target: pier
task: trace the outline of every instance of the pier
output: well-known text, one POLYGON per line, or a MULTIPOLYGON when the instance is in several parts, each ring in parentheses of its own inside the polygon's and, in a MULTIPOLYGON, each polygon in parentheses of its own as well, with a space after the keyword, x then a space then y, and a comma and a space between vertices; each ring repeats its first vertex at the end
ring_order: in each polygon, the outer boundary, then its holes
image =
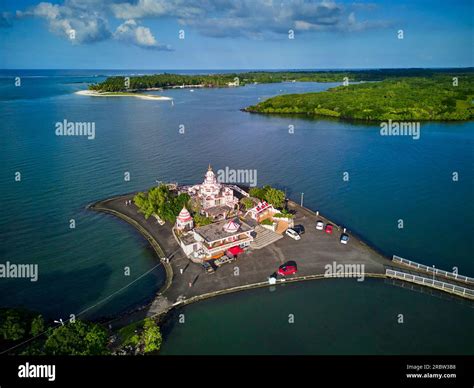
POLYGON ((225 264, 212 274, 206 273, 200 265, 191 262, 182 251, 175 238, 170 224, 159 225, 153 216, 146 220, 134 204, 125 204, 134 197, 135 192, 101 201, 88 206, 92 210, 111 214, 127 222, 142 234, 150 243, 166 272, 166 281, 151 303, 144 308, 109 322, 114 329, 144 318, 163 315, 174 308, 219 295, 261 287, 271 286, 268 280, 280 265, 290 260, 296 261, 298 265, 298 273, 276 281, 275 285, 300 281, 334 278, 324 273, 329 264, 364 266, 364 277, 383 278, 393 278, 432 288, 468 299, 474 299, 469 278, 458 275, 454 285, 447 282, 455 275, 439 270, 430 278, 422 276, 430 273, 433 268, 395 257, 390 258, 385 256, 366 244, 348 231, 350 239, 347 245, 340 243, 339 238, 344 229, 323 216, 301 206, 292 201, 288 202, 288 208, 294 212, 294 223, 303 225, 306 230, 300 241, 296 241, 286 236, 260 249, 250 249, 231 264, 225 264), (315 228, 317 219, 335 226, 333 234, 328 234, 315 228), (462 285, 456 282, 465 280, 466 284, 462 285), (444 277, 443 281, 435 277, 444 277))

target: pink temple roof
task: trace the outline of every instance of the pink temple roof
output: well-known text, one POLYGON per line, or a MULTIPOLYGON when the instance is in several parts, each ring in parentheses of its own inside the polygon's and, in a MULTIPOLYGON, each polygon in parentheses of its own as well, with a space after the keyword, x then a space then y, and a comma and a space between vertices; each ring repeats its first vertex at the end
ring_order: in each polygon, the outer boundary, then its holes
POLYGON ((181 221, 184 222, 191 220, 192 218, 189 212, 186 208, 187 207, 183 207, 183 208, 179 214, 177 218, 181 221))
POLYGON ((233 219, 232 219, 225 223, 223 227, 223 228, 226 232, 231 233, 235 232, 240 228, 240 224, 238 223, 233 219))

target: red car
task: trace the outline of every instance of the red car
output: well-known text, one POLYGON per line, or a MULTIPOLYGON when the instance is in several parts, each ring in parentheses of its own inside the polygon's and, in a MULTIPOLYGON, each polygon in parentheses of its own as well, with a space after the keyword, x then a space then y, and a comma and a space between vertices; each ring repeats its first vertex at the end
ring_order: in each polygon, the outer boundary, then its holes
POLYGON ((278 270, 278 274, 282 276, 292 275, 293 274, 297 273, 297 266, 296 262, 292 261, 288 261, 288 262, 280 266, 278 270))
POLYGON ((328 234, 332 234, 333 232, 333 225, 329 224, 327 224, 325 228, 325 232, 328 234))

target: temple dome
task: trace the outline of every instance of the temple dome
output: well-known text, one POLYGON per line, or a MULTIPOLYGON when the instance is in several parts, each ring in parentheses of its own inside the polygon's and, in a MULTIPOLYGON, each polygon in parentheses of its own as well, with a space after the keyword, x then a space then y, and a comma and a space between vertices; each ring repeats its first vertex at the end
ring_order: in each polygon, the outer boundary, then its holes
POLYGON ((192 218, 189 212, 186 208, 185 205, 179 214, 178 217, 177 217, 179 221, 184 222, 190 221, 192 218))
POLYGON ((233 233, 237 231, 240 227, 240 225, 237 221, 236 219, 231 219, 223 225, 224 232, 225 231, 229 233, 233 233))
POLYGON ((210 165, 209 164, 208 170, 205 175, 205 179, 203 183, 205 185, 216 184, 217 182, 217 180, 213 171, 210 165))

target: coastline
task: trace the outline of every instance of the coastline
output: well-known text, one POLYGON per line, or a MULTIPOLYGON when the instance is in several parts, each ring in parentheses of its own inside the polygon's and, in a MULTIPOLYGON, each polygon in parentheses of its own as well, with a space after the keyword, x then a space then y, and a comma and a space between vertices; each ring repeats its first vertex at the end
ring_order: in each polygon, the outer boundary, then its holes
MULTIPOLYGON (((256 110, 248 109, 249 107, 238 109, 242 112, 257 115, 270 116, 282 118, 292 118, 312 120, 327 120, 337 122, 348 123, 356 125, 380 125, 381 122, 386 122, 389 120, 396 121, 399 119, 360 119, 360 118, 336 116, 303 112, 296 113, 296 112, 289 113, 277 112, 263 112, 256 110)), ((424 124, 427 123, 460 124, 468 123, 474 121, 474 119, 460 120, 449 120, 445 119, 441 120, 429 119, 410 119, 408 120, 398 120, 401 121, 417 121, 424 124)))
POLYGON ((169 101, 174 100, 170 97, 162 96, 146 94, 136 93, 115 93, 111 92, 101 93, 96 91, 88 90, 81 90, 74 93, 75 94, 84 96, 99 97, 133 97, 142 99, 147 100, 154 100, 169 101))

